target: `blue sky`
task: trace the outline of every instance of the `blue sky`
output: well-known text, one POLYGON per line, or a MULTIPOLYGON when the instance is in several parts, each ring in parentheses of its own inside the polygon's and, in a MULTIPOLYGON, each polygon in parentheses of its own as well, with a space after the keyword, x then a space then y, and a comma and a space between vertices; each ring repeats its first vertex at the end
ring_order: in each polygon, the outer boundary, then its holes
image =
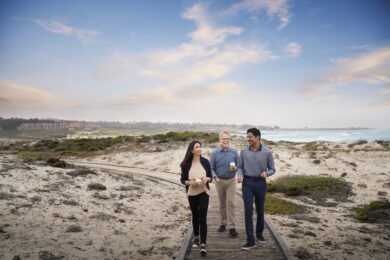
POLYGON ((390 129, 390 9, 390 1, 382 0, 307 1, 303 0, 182 1, 66 0, 37 0, 33 1, 3 0, 0 5, 0 116, 52 118, 87 120, 128 121, 141 120, 156 121, 253 124, 258 125, 277 125, 283 127, 352 127, 365 126, 390 129))

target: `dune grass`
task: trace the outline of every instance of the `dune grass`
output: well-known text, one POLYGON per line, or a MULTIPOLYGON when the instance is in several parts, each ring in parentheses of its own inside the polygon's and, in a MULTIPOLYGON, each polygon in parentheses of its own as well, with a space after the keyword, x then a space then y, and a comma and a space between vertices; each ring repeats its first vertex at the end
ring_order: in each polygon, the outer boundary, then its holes
POLYGON ((386 199, 382 199, 384 200, 376 200, 371 202, 360 207, 355 207, 354 210, 355 213, 354 218, 360 222, 369 223, 385 223, 390 224, 390 202, 386 199))
POLYGON ((366 144, 369 142, 366 140, 360 139, 362 140, 356 140, 358 141, 348 144, 349 149, 350 148, 351 148, 355 147, 353 146, 366 144))
POLYGON ((310 151, 317 150, 318 144, 316 141, 311 141, 313 142, 308 142, 304 144, 303 149, 306 150, 310 151))
POLYGON ((320 176, 315 176, 295 175, 293 176, 284 176, 274 180, 269 183, 267 191, 272 192, 277 192, 282 193, 288 196, 298 196, 303 195, 308 197, 318 202, 322 202, 329 198, 333 199, 340 202, 342 201, 346 201, 351 194, 351 185, 341 178, 326 177, 320 176))
POLYGON ((277 197, 270 194, 267 194, 265 204, 265 213, 270 214, 290 215, 295 214, 299 214, 303 213, 307 211, 306 207, 277 197))
POLYGON ((375 144, 376 143, 382 146, 385 150, 389 151, 390 149, 390 141, 380 140, 375 140, 375 144))
MULTIPOLYGON (((50 158, 57 158, 69 156, 86 157, 95 156, 103 153, 111 153, 120 150, 120 149, 125 150, 130 147, 149 148, 144 150, 149 151, 151 147, 150 144, 157 144, 184 142, 188 142, 192 140, 199 140, 200 142, 208 144, 218 142, 218 133, 198 132, 185 131, 183 132, 169 132, 164 134, 133 136, 123 136, 92 139, 83 138, 81 139, 68 139, 62 140, 50 139, 40 140, 31 146, 15 147, 9 145, 7 151, 13 151, 24 159, 35 160, 47 160, 50 158)), ((161 149, 156 148, 150 151, 160 151, 161 149)))

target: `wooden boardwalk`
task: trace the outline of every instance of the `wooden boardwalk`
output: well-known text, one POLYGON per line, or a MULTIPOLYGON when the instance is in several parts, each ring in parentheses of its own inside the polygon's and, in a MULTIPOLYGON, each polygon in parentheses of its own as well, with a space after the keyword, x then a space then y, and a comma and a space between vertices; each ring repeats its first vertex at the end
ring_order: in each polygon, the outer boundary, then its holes
MULTIPOLYGON (((191 250, 190 244, 193 236, 191 224, 184 238, 181 247, 176 259, 180 260, 187 259, 213 259, 217 260, 230 259, 238 259, 242 260, 251 259, 263 259, 268 260, 285 259, 290 260, 292 258, 287 247, 282 239, 265 216, 265 222, 264 237, 267 243, 261 244, 257 243, 256 247, 248 251, 242 251, 241 247, 246 241, 244 218, 244 208, 240 190, 241 189, 237 188, 235 218, 236 228, 239 234, 237 238, 230 238, 228 230, 220 234, 217 230, 220 224, 219 209, 219 201, 213 182, 210 186, 211 190, 209 207, 207 221, 208 219, 208 230, 207 249, 208 253, 206 257, 202 257, 198 249, 191 250)), ((88 162, 84 162, 70 161, 74 164, 81 166, 96 168, 107 169, 126 174, 130 173, 146 175, 181 186, 178 175, 166 172, 154 171, 147 169, 125 166, 88 162)), ((257 214, 254 211, 254 220, 257 214)))
MULTIPOLYGON (((210 185, 211 187, 210 200, 207 220, 208 220, 207 256, 203 257, 201 256, 198 248, 192 248, 189 245, 192 238, 192 227, 191 229, 184 241, 182 247, 187 247, 182 250, 184 253, 184 259, 240 259, 267 259, 271 260, 288 259, 290 258, 288 252, 283 252, 283 243, 282 248, 278 241, 279 237, 275 238, 273 234, 274 230, 269 228, 268 223, 265 227, 263 236, 267 242, 262 244, 257 243, 255 248, 247 251, 242 251, 241 247, 246 241, 243 201, 241 195, 236 194, 235 204, 236 202, 235 219, 236 229, 239 234, 237 238, 230 238, 228 230, 220 234, 217 230, 220 224, 218 197, 214 185, 210 185)), ((257 214, 254 211, 254 220, 257 214)))

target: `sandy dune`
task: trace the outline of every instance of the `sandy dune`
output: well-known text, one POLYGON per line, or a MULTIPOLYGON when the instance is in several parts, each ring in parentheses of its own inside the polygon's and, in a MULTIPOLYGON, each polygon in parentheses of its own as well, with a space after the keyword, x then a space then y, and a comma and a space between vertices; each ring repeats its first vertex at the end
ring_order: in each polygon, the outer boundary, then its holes
POLYGON ((13 259, 16 255, 23 259, 84 259, 172 259, 176 254, 189 222, 189 214, 183 187, 160 181, 137 174, 125 175, 105 170, 83 176, 70 177, 71 169, 61 169, 35 165, 29 165, 13 157, 2 155, 0 174, 0 218, 1 222, 0 259, 13 259))
MULTIPOLYGON (((182 144, 173 149, 151 152, 125 152, 84 159, 71 158, 74 160, 132 167, 133 174, 119 174, 114 170, 97 170, 95 174, 73 177, 67 174, 74 170, 53 168, 41 165, 29 165, 11 156, 2 156, 0 172, 0 238, 0 259, 11 259, 15 256, 25 259, 42 259, 46 256, 62 256, 66 259, 88 259, 92 258, 105 259, 171 259, 175 256, 184 233, 190 222, 189 210, 183 188, 167 183, 162 183, 142 174, 146 172, 179 180, 179 164, 182 159, 186 146, 182 144), (95 190, 88 188, 91 183, 97 183, 105 186, 106 190, 95 190)), ((351 183, 354 195, 345 202, 340 203, 329 200, 329 206, 322 206, 301 198, 284 198, 311 208, 310 212, 302 216, 288 216, 274 215, 268 216, 284 239, 297 259, 389 259, 390 243, 390 227, 385 225, 358 223, 351 217, 353 207, 381 198, 390 199, 390 152, 376 143, 364 144, 350 147, 346 144, 323 143, 315 150, 306 150, 303 144, 279 143, 271 146, 274 153, 277 171, 269 180, 286 175, 314 175, 340 177, 351 183)), ((204 148, 203 153, 208 158, 214 146, 204 148)))

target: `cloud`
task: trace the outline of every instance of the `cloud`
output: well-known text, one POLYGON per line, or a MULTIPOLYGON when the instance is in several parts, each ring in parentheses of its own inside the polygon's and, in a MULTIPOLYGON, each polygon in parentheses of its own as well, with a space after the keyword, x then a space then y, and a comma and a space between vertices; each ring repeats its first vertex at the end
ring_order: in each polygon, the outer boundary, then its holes
POLYGON ((0 105, 11 105, 27 107, 38 106, 54 106, 67 107, 75 105, 75 102, 73 102, 62 100, 49 92, 41 89, 26 85, 10 82, 0 81, 0 105))
MULTIPOLYGON (((371 88, 373 86, 379 87, 384 85, 388 86, 390 82, 390 47, 385 47, 372 50, 354 57, 337 59, 334 63, 335 63, 334 67, 320 77, 314 79, 308 82, 309 86, 298 91, 298 94, 317 96, 312 99, 317 102, 325 100, 329 100, 329 96, 318 96, 330 91, 341 91, 340 87, 357 85, 371 88)), ((390 94, 390 91, 388 87, 383 87, 378 90, 377 96, 384 96, 390 94)))
POLYGON ((152 79, 156 80, 157 85, 162 80, 171 84, 175 87, 180 86, 190 86, 196 84, 203 84, 215 80, 219 80, 238 67, 248 64, 254 64, 264 62, 268 60, 278 59, 267 48, 261 45, 252 43, 251 44, 245 43, 227 44, 225 41, 228 36, 235 36, 240 34, 242 29, 235 27, 219 27, 214 24, 208 13, 207 6, 203 4, 196 4, 186 10, 183 14, 183 18, 193 20, 196 26, 195 30, 189 34, 190 41, 169 49, 155 50, 151 50, 135 54, 133 53, 116 53, 98 67, 95 76, 96 79, 111 80, 130 81, 137 77, 144 82, 152 79))
POLYGON ((315 87, 309 87, 300 89, 297 93, 300 94, 314 94, 328 92, 331 90, 329 87, 323 86, 319 86, 315 87))
POLYGON ((271 52, 262 47, 254 45, 241 45, 226 45, 213 55, 211 55, 205 59, 201 59, 182 67, 182 69, 179 68, 171 78, 172 82, 179 85, 190 83, 200 83, 205 81, 221 79, 229 73, 238 67, 247 64, 254 64, 277 58, 271 54, 271 52))
POLYGON ((383 108, 390 108, 390 99, 386 99, 388 100, 384 100, 382 101, 377 103, 376 105, 383 108))
POLYGON ((315 102, 315 103, 327 101, 333 101, 338 99, 340 97, 337 95, 332 95, 328 96, 324 96, 314 97, 310 99, 311 102, 315 102))
POLYGON ((390 88, 381 88, 382 89, 379 89, 378 93, 381 97, 382 96, 390 95, 390 88))
POLYGON ((390 47, 386 47, 384 48, 379 48, 352 58, 344 58, 336 60, 335 68, 330 71, 327 75, 314 81, 323 84, 350 84, 354 82, 361 82, 370 85, 381 85, 390 83, 390 47))
POLYGON ((50 32, 57 34, 68 36, 73 36, 77 38, 83 42, 85 44, 89 43, 91 41, 99 34, 98 31, 86 29, 84 28, 76 28, 66 25, 61 22, 52 20, 51 21, 47 21, 38 19, 33 19, 33 21, 39 25, 44 29, 50 32))
POLYGON ((279 20, 279 30, 281 30, 288 25, 291 21, 292 16, 289 12, 288 0, 245 0, 238 3, 234 4, 229 8, 222 13, 228 15, 235 15, 240 12, 260 12, 261 10, 265 10, 268 16, 272 18, 276 16, 279 20))
POLYGON ((295 58, 300 56, 302 52, 302 45, 296 42, 290 42, 285 46, 284 50, 290 57, 295 58))
POLYGON ((190 86, 185 87, 187 88, 174 89, 167 87, 157 87, 155 88, 137 91, 133 91, 128 95, 121 101, 120 100, 120 105, 131 106, 157 106, 169 104, 171 105, 176 104, 182 103, 182 99, 204 99, 208 98, 219 97, 223 98, 225 97, 239 94, 244 88, 240 85, 234 82, 220 81, 212 84, 206 87, 190 86))
POLYGON ((240 94, 239 93, 243 90, 243 87, 236 83, 223 81, 221 82, 217 82, 208 87, 204 88, 196 87, 195 88, 187 87, 186 89, 182 89, 177 92, 178 97, 181 98, 195 99, 200 98, 223 97, 240 94))
POLYGON ((223 43, 226 37, 230 35, 239 35, 242 33, 243 29, 239 27, 228 26, 226 27, 218 27, 213 24, 207 11, 207 6, 204 4, 196 4, 188 9, 183 13, 183 18, 193 20, 197 26, 197 29, 189 34, 192 40, 195 44, 197 43, 202 45, 207 46, 217 45, 223 43))
POLYGON ((171 103, 175 101, 175 98, 173 93, 171 89, 165 88, 158 87, 158 88, 151 89, 134 92, 131 93, 121 101, 121 105, 130 106, 142 106, 155 105, 159 105, 163 103, 171 103))

